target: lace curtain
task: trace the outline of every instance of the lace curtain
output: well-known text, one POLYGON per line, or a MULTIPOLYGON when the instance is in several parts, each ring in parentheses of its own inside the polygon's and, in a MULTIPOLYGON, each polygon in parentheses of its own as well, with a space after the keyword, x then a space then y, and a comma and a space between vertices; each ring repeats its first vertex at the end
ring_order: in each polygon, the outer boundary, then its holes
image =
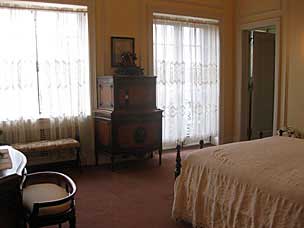
POLYGON ((0 43, 0 128, 4 131, 3 140, 8 144, 19 142, 35 141, 40 139, 40 131, 47 122, 50 130, 50 139, 80 136, 83 145, 92 145, 87 136, 92 128, 90 108, 90 95, 88 33, 88 18, 86 12, 71 12, 4 8, 0 8, 0 26, 1 30, 0 43))
POLYGON ((187 144, 197 144, 201 138, 208 142, 217 143, 218 139, 219 119, 219 28, 217 24, 202 23, 195 21, 175 21, 170 18, 167 19, 155 17, 153 26, 154 50, 154 74, 157 75, 157 101, 158 107, 164 110, 163 127, 163 142, 165 148, 171 148, 176 146, 177 141, 187 144))

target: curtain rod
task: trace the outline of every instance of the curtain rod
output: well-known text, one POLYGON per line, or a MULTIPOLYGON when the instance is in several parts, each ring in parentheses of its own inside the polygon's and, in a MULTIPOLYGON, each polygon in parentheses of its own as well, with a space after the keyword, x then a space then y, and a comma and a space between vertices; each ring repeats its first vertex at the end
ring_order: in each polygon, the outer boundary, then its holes
POLYGON ((166 15, 154 14, 153 17, 154 20, 160 20, 176 22, 190 23, 197 24, 201 24, 201 25, 205 24, 218 25, 219 23, 219 21, 218 20, 214 20, 210 19, 211 20, 205 19, 197 19, 189 17, 190 18, 180 16, 168 15, 168 16, 166 15))
POLYGON ((42 4, 37 5, 39 4, 31 5, 27 4, 9 3, 0 3, 0 8, 16 9, 25 10, 34 10, 51 11, 70 12, 78 12, 87 13, 88 11, 86 6, 78 7, 76 6, 75 8, 65 7, 62 3, 63 7, 51 6, 44 5, 42 4))

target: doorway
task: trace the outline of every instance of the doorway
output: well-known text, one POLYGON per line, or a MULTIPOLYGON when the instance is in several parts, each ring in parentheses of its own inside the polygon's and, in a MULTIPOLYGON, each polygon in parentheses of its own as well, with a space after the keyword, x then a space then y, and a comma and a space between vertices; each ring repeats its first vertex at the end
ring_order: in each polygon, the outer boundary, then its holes
POLYGON ((247 133, 242 139, 249 140, 272 136, 276 128, 275 108, 276 96, 275 90, 276 84, 276 36, 277 32, 275 26, 268 26, 253 29, 243 30, 242 35, 242 51, 243 56, 242 64, 243 72, 242 70, 243 92, 243 115, 243 126, 247 129, 242 131, 247 133))

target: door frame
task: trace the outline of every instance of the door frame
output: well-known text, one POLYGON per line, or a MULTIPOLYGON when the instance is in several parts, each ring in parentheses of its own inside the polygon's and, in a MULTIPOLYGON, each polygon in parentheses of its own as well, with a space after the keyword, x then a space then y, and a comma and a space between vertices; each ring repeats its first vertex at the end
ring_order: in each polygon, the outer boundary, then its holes
POLYGON ((237 62, 238 77, 240 84, 239 88, 237 92, 239 96, 239 105, 240 115, 238 119, 239 133, 236 137, 237 137, 237 141, 242 140, 246 140, 247 138, 248 121, 246 121, 248 118, 248 113, 243 111, 247 108, 249 104, 248 96, 248 80, 245 78, 249 75, 245 75, 248 71, 249 66, 245 64, 243 66, 244 53, 249 51, 244 49, 249 46, 243 43, 243 33, 249 30, 257 29, 263 27, 267 27, 274 26, 276 30, 275 57, 275 65, 274 98, 274 102, 273 125, 273 135, 275 135, 279 124, 279 96, 279 89, 280 67, 280 61, 281 27, 281 22, 280 18, 275 18, 273 19, 265 20, 244 24, 240 26, 239 41, 239 54, 240 58, 237 62))

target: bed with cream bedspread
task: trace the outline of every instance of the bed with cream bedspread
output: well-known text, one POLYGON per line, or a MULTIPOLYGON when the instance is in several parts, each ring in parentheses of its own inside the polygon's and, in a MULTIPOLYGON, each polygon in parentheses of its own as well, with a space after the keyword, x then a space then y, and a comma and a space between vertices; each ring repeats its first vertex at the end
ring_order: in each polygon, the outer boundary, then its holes
POLYGON ((194 227, 217 228, 304 228, 304 140, 285 137, 275 136, 258 140, 228 144, 198 150, 192 153, 183 161, 181 174, 176 180, 174 190, 174 201, 172 211, 173 218, 190 222, 194 227))

